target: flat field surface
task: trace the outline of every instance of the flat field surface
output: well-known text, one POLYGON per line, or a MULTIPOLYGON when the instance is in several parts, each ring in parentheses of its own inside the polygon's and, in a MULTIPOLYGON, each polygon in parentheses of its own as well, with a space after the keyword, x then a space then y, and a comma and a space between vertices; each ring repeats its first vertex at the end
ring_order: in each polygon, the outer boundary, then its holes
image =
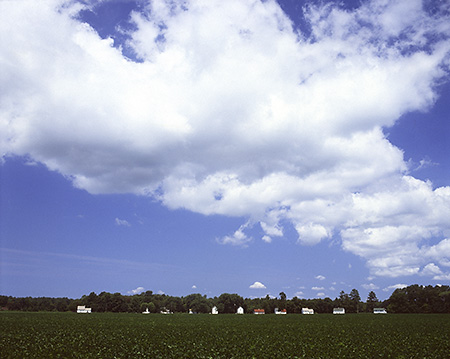
POLYGON ((148 315, 100 313, 85 314, 61 313, 0 312, 0 355, 1 359, 12 358, 450 358, 450 315, 417 314, 411 315, 385 315, 359 314, 338 316, 329 314, 303 315, 296 314, 286 315, 194 315, 180 314, 170 315, 152 314, 148 315))

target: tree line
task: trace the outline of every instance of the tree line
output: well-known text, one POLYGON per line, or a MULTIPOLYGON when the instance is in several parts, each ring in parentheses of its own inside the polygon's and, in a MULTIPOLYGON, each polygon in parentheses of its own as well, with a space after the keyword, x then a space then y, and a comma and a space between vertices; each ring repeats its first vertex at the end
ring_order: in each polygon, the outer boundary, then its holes
POLYGON ((238 307, 243 307, 246 313, 251 313, 255 309, 264 309, 266 313, 273 313, 275 308, 286 309, 288 313, 301 313, 302 308, 314 309, 315 313, 332 313, 333 308, 340 307, 345 309, 346 313, 372 312, 375 307, 385 307, 389 313, 450 313, 450 286, 428 286, 412 285, 394 291, 388 300, 380 301, 372 290, 364 303, 357 290, 353 289, 348 293, 341 291, 339 296, 333 300, 329 298, 303 299, 296 297, 289 300, 284 292, 279 293, 278 297, 244 298, 237 294, 224 293, 217 297, 209 298, 205 295, 197 294, 192 294, 182 297, 171 296, 163 294, 156 294, 151 291, 133 295, 123 295, 119 293, 102 292, 98 294, 93 292, 78 299, 41 297, 22 297, 0 296, 0 308, 4 310, 27 311, 76 311, 78 305, 84 305, 91 308, 93 312, 119 312, 138 313, 147 310, 152 313, 158 313, 166 310, 176 313, 188 312, 190 310, 195 313, 209 313, 215 305, 221 314, 236 313, 238 307))

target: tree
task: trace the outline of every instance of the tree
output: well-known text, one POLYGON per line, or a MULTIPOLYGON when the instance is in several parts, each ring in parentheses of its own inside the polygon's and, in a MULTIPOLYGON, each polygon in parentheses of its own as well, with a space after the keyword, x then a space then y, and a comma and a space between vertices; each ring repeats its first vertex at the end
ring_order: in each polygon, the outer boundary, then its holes
POLYGON ((200 297, 195 299, 193 300, 195 301, 191 302, 190 309, 195 313, 209 313, 211 310, 209 303, 206 298, 202 297, 200 297))
POLYGON ((337 306, 345 308, 346 311, 350 311, 351 304, 350 301, 349 295, 342 290, 340 293, 339 298, 336 299, 336 302, 337 306))
POLYGON ((121 294, 117 292, 118 293, 114 293, 111 299, 111 311, 114 312, 127 312, 128 310, 128 306, 124 298, 121 294))
POLYGON ((148 309, 150 313, 156 313, 156 307, 154 303, 153 302, 149 302, 151 303, 148 303, 148 309))
POLYGON ((201 308, 200 302, 201 303, 205 300, 206 302, 206 298, 204 298, 201 294, 197 293, 194 294, 191 294, 183 298, 184 307, 188 310, 192 310, 193 312, 197 312, 196 308, 197 309, 201 308))
POLYGON ((377 302, 378 302, 378 299, 374 291, 370 291, 368 295, 367 302, 372 302, 370 303, 377 302))
POLYGON ((361 300, 359 293, 357 289, 352 289, 349 295, 349 297, 351 305, 351 311, 355 313, 355 312, 357 313, 359 309, 359 304, 361 300))
POLYGON ((237 294, 233 294, 225 293, 220 295, 217 301, 218 301, 218 308, 220 313, 236 313, 238 307, 243 306, 244 304, 244 299, 240 296, 237 294))
POLYGON ((388 310, 389 312, 398 313, 407 313, 409 312, 408 301, 405 288, 399 288, 395 290, 394 291, 388 301, 388 310))
POLYGON ((178 297, 169 297, 167 300, 165 305, 167 309, 168 309, 172 312, 181 312, 185 311, 185 310, 182 299, 178 297))
POLYGON ((144 303, 141 303, 140 307, 140 311, 143 312, 147 309, 149 309, 150 312, 151 312, 150 308, 149 308, 150 304, 151 303, 142 302, 144 303))
POLYGON ((313 310, 314 308, 317 313, 331 313, 333 310, 333 302, 330 298, 326 297, 327 298, 321 299, 317 298, 313 300, 314 302, 313 310))
POLYGON ((372 312, 379 302, 379 301, 374 291, 370 291, 367 298, 367 311, 372 312))
POLYGON ((137 313, 141 311, 141 303, 142 305, 141 297, 137 296, 139 295, 135 295, 130 298, 130 302, 128 304, 128 308, 130 312, 134 312, 137 313))
POLYGON ((35 311, 49 311, 53 310, 62 311, 76 311, 77 305, 85 305, 92 308, 93 312, 141 312, 148 308, 150 312, 159 312, 163 307, 175 312, 183 312, 190 308, 197 312, 208 313, 213 306, 217 306, 220 313, 235 313, 238 307, 242 306, 247 313, 256 308, 265 309, 266 313, 273 313, 274 308, 287 309, 289 313, 299 313, 302 307, 313 308, 317 313, 331 313, 333 307, 344 307, 349 313, 367 310, 372 311, 375 306, 387 307, 388 312, 399 313, 450 313, 450 287, 446 285, 427 286, 411 285, 394 291, 389 299, 381 303, 372 290, 368 295, 366 303, 362 303, 358 292, 355 288, 348 294, 341 290, 339 297, 333 301, 329 298, 301 299, 295 297, 289 301, 284 292, 279 293, 279 299, 268 295, 263 298, 244 299, 236 294, 225 293, 218 297, 208 299, 206 295, 192 294, 183 298, 157 294, 148 291, 138 295, 128 296, 117 293, 102 292, 98 295, 93 292, 78 299, 41 297, 37 298, 28 297, 20 298, 0 296, 0 308, 10 310, 35 311))

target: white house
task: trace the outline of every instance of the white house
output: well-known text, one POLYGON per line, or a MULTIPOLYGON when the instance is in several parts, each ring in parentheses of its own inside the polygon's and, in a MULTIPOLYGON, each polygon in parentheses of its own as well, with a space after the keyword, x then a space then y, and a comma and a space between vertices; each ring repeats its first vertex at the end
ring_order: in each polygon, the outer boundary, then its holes
POLYGON ((215 305, 212 309, 211 315, 212 314, 218 314, 219 313, 217 308, 215 305))
POLYGON ((168 309, 163 308, 160 312, 162 314, 174 314, 168 309))
POLYGON ((373 311, 374 314, 387 314, 387 312, 385 308, 374 308, 373 311))
POLYGON ((150 314, 149 310, 148 309, 147 307, 146 309, 143 313, 142 311, 142 314, 150 314))
POLYGON ((283 315, 284 313, 284 315, 287 314, 287 310, 285 309, 280 310, 277 308, 275 308, 274 313, 277 314, 283 315))
POLYGON ((314 310, 312 309, 306 308, 302 308, 302 314, 314 314, 314 310))
POLYGON ((243 307, 239 307, 237 310, 236 314, 244 314, 244 310, 243 307))
POLYGON ((263 309, 254 309, 253 313, 258 315, 265 314, 265 310, 263 309))
POLYGON ((77 306, 77 313, 91 313, 92 311, 92 309, 90 308, 88 308, 84 306, 77 306))
POLYGON ((333 308, 333 314, 345 314, 345 309, 343 308, 333 308))

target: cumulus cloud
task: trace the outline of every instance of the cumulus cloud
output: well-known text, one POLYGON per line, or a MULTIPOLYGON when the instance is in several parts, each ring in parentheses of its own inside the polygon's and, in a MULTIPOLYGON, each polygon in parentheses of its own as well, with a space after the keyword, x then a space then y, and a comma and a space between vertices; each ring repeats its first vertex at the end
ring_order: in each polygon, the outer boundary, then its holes
POLYGON ((321 280, 321 281, 326 279, 326 277, 322 275, 318 275, 314 278, 320 280, 321 280))
POLYGON ((141 293, 146 289, 143 287, 137 287, 137 288, 127 292, 129 293, 127 294, 132 294, 132 295, 141 293))
POLYGON ((126 220, 121 219, 117 218, 115 218, 115 224, 118 226, 123 226, 128 227, 132 225, 126 220))
POLYGON ((1 56, 0 143, 2 156, 24 155, 67 177, 77 187, 93 193, 130 193, 151 196, 169 208, 184 208, 198 213, 245 217, 252 220, 218 242, 246 246, 251 240, 245 230, 260 222, 266 243, 284 234, 283 223, 290 223, 297 232, 299 244, 312 245, 340 236, 344 249, 365 259, 373 275, 393 277, 421 273, 434 276, 449 276, 450 187, 433 188, 432 184, 412 178, 401 150, 390 143, 383 131, 405 113, 430 109, 437 97, 435 84, 448 79, 445 70, 449 66, 450 34, 448 4, 438 4, 431 15, 419 0, 403 1, 368 0, 352 12, 328 4, 306 6, 304 16, 312 34, 299 33, 275 1, 186 1, 179 4, 162 0, 145 2, 141 10, 131 13, 127 45, 140 61, 129 61, 113 43, 113 39, 102 39, 94 29, 76 19, 82 5, 76 1, 52 0, 43 1, 0 1, 0 40, 1 56), (431 262, 440 267, 441 275, 431 271, 431 262))
POLYGON ((320 291, 326 289, 323 287, 312 287, 312 290, 320 291))
POLYGON ((255 282, 251 285, 248 287, 251 289, 266 289, 266 286, 260 282, 257 281, 255 282))
POLYGON ((450 274, 445 274, 440 268, 440 267, 433 263, 429 263, 421 270, 420 274, 424 276, 430 276, 435 280, 449 280, 450 278, 450 274))

